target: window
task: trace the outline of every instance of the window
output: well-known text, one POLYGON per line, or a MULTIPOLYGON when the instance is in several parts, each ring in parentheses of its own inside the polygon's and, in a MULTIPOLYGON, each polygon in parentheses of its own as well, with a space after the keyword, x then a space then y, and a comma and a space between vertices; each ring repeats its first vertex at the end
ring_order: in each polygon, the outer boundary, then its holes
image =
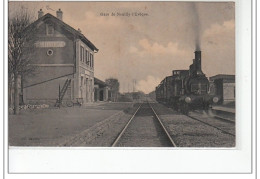
POLYGON ((88 51, 86 49, 85 54, 85 62, 88 66, 88 51))
POLYGON ((92 54, 90 52, 90 60, 89 58, 90 62, 90 67, 92 67, 92 62, 91 57, 92 59, 92 54))
POLYGON ((86 49, 86 64, 89 65, 89 53, 86 49))
POLYGON ((49 56, 53 55, 53 50, 52 49, 48 49, 47 52, 48 57, 49 56))
POLYGON ((80 49, 80 61, 84 62, 84 47, 81 46, 80 49))
POLYGON ((94 66, 93 61, 94 63, 93 58, 93 54, 90 54, 90 67, 93 67, 94 66))
POLYGON ((180 75, 180 71, 174 71, 174 75, 180 75))
POLYGON ((51 24, 47 24, 46 27, 46 34, 49 35, 53 35, 54 33, 54 26, 51 24))

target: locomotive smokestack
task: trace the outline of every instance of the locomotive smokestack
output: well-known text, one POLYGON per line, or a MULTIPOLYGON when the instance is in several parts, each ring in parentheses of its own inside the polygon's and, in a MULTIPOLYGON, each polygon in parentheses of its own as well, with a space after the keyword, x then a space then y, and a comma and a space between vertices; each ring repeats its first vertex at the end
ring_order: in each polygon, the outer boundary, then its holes
POLYGON ((197 59, 201 61, 201 51, 197 51, 193 52, 195 53, 195 59, 197 59))
POLYGON ((201 68, 201 51, 197 51, 193 52, 195 53, 194 65, 196 70, 197 75, 203 74, 201 68))

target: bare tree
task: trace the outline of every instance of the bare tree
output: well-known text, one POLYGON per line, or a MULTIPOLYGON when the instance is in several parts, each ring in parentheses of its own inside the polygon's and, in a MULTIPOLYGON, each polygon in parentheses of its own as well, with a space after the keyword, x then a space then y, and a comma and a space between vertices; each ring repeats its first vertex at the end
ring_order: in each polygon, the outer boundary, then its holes
POLYGON ((26 10, 21 10, 21 12, 17 13, 14 17, 10 18, 8 22, 8 64, 9 90, 9 94, 14 88, 14 100, 10 100, 14 102, 14 114, 19 114, 19 83, 23 85, 23 80, 25 75, 31 74, 35 69, 35 67, 29 64, 31 63, 34 45, 33 46, 34 32, 34 28, 27 29, 30 24, 31 24, 32 20, 31 16, 29 14, 26 10))

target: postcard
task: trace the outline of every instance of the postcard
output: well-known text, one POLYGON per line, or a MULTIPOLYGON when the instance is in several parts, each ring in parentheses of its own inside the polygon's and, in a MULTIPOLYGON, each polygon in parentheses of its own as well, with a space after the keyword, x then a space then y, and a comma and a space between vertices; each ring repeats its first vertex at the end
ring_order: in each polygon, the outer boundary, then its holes
MULTIPOLYGON (((137 150, 178 152, 188 150, 212 150, 229 152, 242 146, 237 137, 237 131, 241 129, 241 123, 237 122, 241 115, 237 110, 241 84, 237 75, 236 64, 240 64, 240 58, 236 44, 236 2, 221 2, 149 1, 135 2, 81 1, 77 2, 41 1, 8 1, 8 145, 10 152, 17 149, 32 150, 39 148, 43 150, 54 147, 58 151, 74 151, 73 156, 78 149, 83 149, 88 151, 85 157, 89 157, 90 153, 104 150, 126 152, 137 150)), ((133 170, 137 172, 151 172, 151 169, 133 170)), ((98 172, 98 170, 88 168, 87 172, 98 172)), ((118 172, 117 168, 113 171, 104 169, 105 172, 118 172)), ((19 157, 12 155, 12 161, 19 157)), ((182 172, 186 170, 177 169, 182 172)))

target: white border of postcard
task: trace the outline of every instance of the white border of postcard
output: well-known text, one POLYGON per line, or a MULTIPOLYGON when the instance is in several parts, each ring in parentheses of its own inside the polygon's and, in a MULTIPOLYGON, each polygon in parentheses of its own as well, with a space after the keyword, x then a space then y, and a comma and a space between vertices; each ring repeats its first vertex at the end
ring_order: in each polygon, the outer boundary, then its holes
MULTIPOLYGON (((211 175, 210 178, 230 178, 234 176, 237 178, 254 178, 252 174, 254 161, 255 131, 255 122, 252 118, 254 115, 251 110, 252 74, 251 45, 251 0, 236 0, 236 85, 237 97, 236 106, 237 136, 236 147, 231 149, 223 148, 219 149, 213 148, 179 148, 175 149, 139 148, 130 149, 122 148, 118 149, 110 148, 69 148, 9 147, 9 156, 7 143, 8 137, 7 128, 7 81, 7 62, 4 63, 5 90, 4 127, 5 127, 4 140, 4 173, 5 178, 44 178, 48 177, 79 178, 88 176, 77 175, 73 176, 69 175, 60 175, 62 176, 52 175, 48 176, 44 175, 31 175, 31 173, 75 173, 167 173, 184 174, 193 173, 193 175, 177 175, 173 177, 186 178, 208 178, 209 176, 203 174, 211 173, 216 174, 228 174, 223 176, 215 175, 211 175), (23 173, 23 175, 16 175, 15 173, 23 173), (231 174, 245 174, 243 175, 229 175, 231 174)), ((7 59, 7 5, 7 0, 4 0, 4 35, 5 39, 4 50, 5 59, 7 59)), ((122 177, 114 174, 112 178, 122 177)))

